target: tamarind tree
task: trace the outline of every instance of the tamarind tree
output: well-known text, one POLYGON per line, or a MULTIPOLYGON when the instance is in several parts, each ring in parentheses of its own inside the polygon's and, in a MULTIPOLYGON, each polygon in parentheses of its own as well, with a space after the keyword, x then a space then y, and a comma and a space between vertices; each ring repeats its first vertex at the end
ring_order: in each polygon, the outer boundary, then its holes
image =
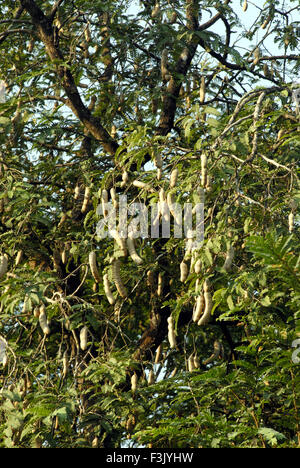
POLYGON ((23 448, 187 447, 298 447, 300 442, 299 411, 299 365, 298 350, 300 297, 299 174, 300 134, 297 81, 300 70, 298 0, 254 2, 231 0, 161 0, 157 1, 101 0, 2 0, 0 16, 1 79, 0 130, 0 234, 1 238, 0 279, 0 447, 23 448), (174 206, 204 205, 204 239, 200 245, 191 247, 189 235, 175 236, 174 206), (123 236, 118 228, 120 197, 126 197, 131 224, 137 221, 134 205, 139 202, 148 212, 149 235, 123 236), (151 235, 150 209, 157 205, 156 222, 170 220, 170 236, 151 235), (107 206, 116 211, 116 227, 108 236, 100 235, 99 221, 108 218, 107 206))

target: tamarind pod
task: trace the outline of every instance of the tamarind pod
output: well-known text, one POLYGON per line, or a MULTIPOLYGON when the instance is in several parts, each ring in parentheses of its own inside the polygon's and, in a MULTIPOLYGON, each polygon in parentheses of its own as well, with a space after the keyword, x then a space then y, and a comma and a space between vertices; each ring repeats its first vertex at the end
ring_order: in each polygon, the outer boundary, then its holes
POLYGON ((50 334, 50 328, 48 324, 46 312, 44 303, 43 305, 40 306, 39 315, 39 323, 44 334, 46 335, 50 334))
POLYGON ((117 199, 116 192, 115 188, 111 188, 110 190, 110 194, 112 201, 114 207, 116 208, 118 207, 118 203, 117 199))
POLYGON ((90 189, 91 188, 87 187, 85 189, 84 197, 81 209, 81 212, 84 213, 87 211, 88 204, 90 199, 90 189))
POLYGON ((165 82, 169 81, 171 77, 170 76, 168 69, 168 53, 167 49, 165 49, 162 51, 161 62, 161 73, 162 81, 165 82))
POLYGON ((97 267, 96 255, 95 251, 91 251, 89 255, 89 264, 92 275, 94 279, 97 283, 99 283, 101 282, 101 278, 97 267))
POLYGON ((138 188, 144 189, 153 193, 154 191, 152 187, 150 185, 143 182, 139 180, 134 180, 132 183, 132 185, 138 188))
POLYGON ((159 210, 160 214, 168 224, 169 220, 170 222, 170 212, 168 204, 165 196, 165 192, 163 188, 161 188, 159 194, 159 210))
POLYGON ((265 29, 271 20, 271 16, 268 16, 261 26, 262 29, 265 29))
POLYGON ((138 379, 138 377, 136 373, 134 371, 134 373, 131 377, 131 389, 133 393, 135 393, 137 389, 138 379))
POLYGON ((205 187, 207 182, 207 157, 205 153, 202 153, 201 158, 201 183, 203 187, 205 187))
POLYGON ((248 4, 247 0, 244 0, 243 7, 243 11, 246 12, 248 8, 248 4))
POLYGON ((223 269, 227 272, 229 272, 231 268, 235 252, 234 247, 231 245, 230 245, 226 255, 225 261, 223 267, 223 269))
POLYGON ((64 265, 67 263, 67 253, 66 249, 64 249, 61 254, 61 260, 64 265))
POLYGON ((178 369, 176 368, 178 367, 175 367, 172 372, 170 376, 170 378, 173 378, 176 374, 178 369))
POLYGON ((277 141, 278 141, 282 138, 285 133, 285 129, 281 128, 283 129, 280 129, 277 135, 277 141))
POLYGON ((84 31, 85 39, 88 44, 91 40, 91 36, 89 24, 88 23, 84 31))
POLYGON ((154 373, 152 369, 149 371, 148 380, 148 384, 150 385, 154 384, 155 380, 154 375, 154 373))
POLYGON ((124 187, 127 185, 129 178, 128 173, 125 169, 122 174, 122 181, 120 186, 123 188, 124 187))
POLYGON ((212 355, 206 360, 202 363, 205 365, 209 364, 220 357, 222 349, 222 347, 221 343, 217 340, 215 340, 214 343, 214 350, 212 355))
POLYGON ((155 360, 154 364, 158 364, 161 358, 162 349, 162 345, 159 345, 156 351, 155 360))
POLYGON ((131 234, 128 234, 127 241, 127 245, 129 254, 131 258, 136 264, 140 265, 144 262, 143 261, 139 256, 136 251, 134 242, 134 238, 129 235, 131 234))
POLYGON ((180 280, 181 282, 185 282, 188 276, 188 266, 183 260, 180 264, 180 280))
POLYGON ((199 258, 195 263, 194 270, 196 274, 200 274, 201 270, 201 261, 199 258))
POLYGON ((110 304, 113 305, 115 304, 115 299, 110 288, 109 280, 108 278, 108 274, 104 274, 103 277, 103 281, 104 291, 107 298, 110 304))
POLYGON ((120 272, 120 261, 117 257, 117 259, 114 259, 112 263, 112 276, 118 292, 122 298, 126 298, 127 296, 127 291, 121 279, 120 272))
POLYGON ((194 364, 194 359, 192 354, 188 359, 188 371, 191 372, 195 369, 194 364))
POLYGON ((8 263, 8 258, 6 254, 0 256, 0 278, 1 278, 7 273, 8 263))
POLYGON ((67 351, 65 351, 63 357, 63 367, 62 372, 63 378, 65 378, 67 374, 69 366, 69 362, 68 355, 67 351))
POLYGON ((197 355, 195 355, 194 358, 194 367, 195 369, 199 369, 200 367, 200 363, 199 359, 197 355))
POLYGON ((110 234, 114 239, 121 250, 123 256, 127 256, 127 251, 125 239, 121 238, 121 237, 119 233, 116 229, 111 229, 109 232, 110 234))
POLYGON ((151 13, 151 16, 153 19, 158 17, 160 14, 161 13, 159 1, 158 3, 157 1, 151 13))
POLYGON ((80 196, 80 186, 78 185, 77 184, 74 190, 74 199, 77 200, 80 196))
POLYGON ((161 297, 160 296, 162 295, 163 281, 163 277, 161 272, 159 272, 158 275, 158 279, 157 296, 161 297))
POLYGON ((294 215, 293 211, 291 211, 288 218, 289 231, 290 233, 293 232, 294 228, 294 215))
POLYGON ((2 364, 4 368, 7 363, 7 354, 6 356, 7 341, 1 335, 0 337, 0 361, 2 364))
POLYGON ((171 189, 175 187, 177 182, 178 173, 178 169, 176 168, 174 169, 173 169, 171 173, 170 178, 169 188, 171 189))
POLYGON ((85 326, 81 329, 80 334, 80 347, 82 351, 85 351, 87 347, 87 342, 88 330, 87 326, 85 326))
POLYGON ((33 314, 35 318, 39 318, 40 312, 40 307, 38 306, 34 308, 33 313, 33 314))
POLYGON ((101 194, 102 212, 104 218, 106 218, 108 214, 107 206, 108 200, 108 193, 106 189, 103 189, 101 194))
POLYGON ((157 180, 160 181, 162 177, 162 169, 161 168, 157 168, 157 180))
POLYGON ((202 293, 201 295, 197 297, 196 302, 194 306, 193 315, 192 320, 196 323, 198 323, 203 312, 203 311, 205 304, 204 296, 202 293))
POLYGON ((18 266, 21 262, 23 255, 23 251, 21 250, 20 249, 17 253, 17 255, 15 261, 15 266, 18 266))
POLYGON ((203 76, 201 77, 200 86, 200 91, 199 96, 200 104, 203 104, 205 102, 206 92, 206 88, 205 77, 203 76))
POLYGON ((196 279, 195 288, 195 293, 198 294, 200 290, 200 279, 198 278, 196 279))
POLYGON ((155 283, 154 278, 154 274, 152 270, 148 270, 147 273, 147 285, 152 288, 154 288, 155 283))
POLYGON ((171 348, 176 348, 176 340, 174 328, 174 324, 173 317, 171 316, 167 319, 168 325, 168 337, 169 343, 171 348))
POLYGON ((207 281, 205 281, 204 286, 204 299, 205 305, 204 312, 199 321, 198 320, 198 324, 199 326, 206 325, 209 321, 211 316, 212 304, 212 297, 210 292, 209 289, 207 281))

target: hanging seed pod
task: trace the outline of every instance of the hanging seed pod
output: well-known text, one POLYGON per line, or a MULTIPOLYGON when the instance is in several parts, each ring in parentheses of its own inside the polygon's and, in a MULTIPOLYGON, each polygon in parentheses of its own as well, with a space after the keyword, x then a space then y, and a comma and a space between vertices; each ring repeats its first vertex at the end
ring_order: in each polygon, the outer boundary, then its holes
POLYGON ((162 81, 165 83, 169 81, 171 77, 168 70, 168 53, 167 49, 165 49, 162 51, 161 62, 161 73, 162 81))
POLYGON ((200 104, 203 104, 205 102, 206 94, 206 87, 205 76, 202 76, 201 78, 200 85, 200 89, 199 96, 200 104))
POLYGON ((248 4, 247 0, 245 0, 243 4, 243 11, 246 12, 248 8, 248 4))
POLYGON ((68 354, 66 350, 63 355, 63 363, 62 374, 63 378, 66 378, 68 372, 69 364, 68 354))
POLYGON ((160 154, 156 154, 155 157, 155 165, 157 168, 161 168, 163 163, 161 154, 159 153, 160 154))
POLYGON ((176 348, 176 340, 174 328, 174 321, 172 316, 171 316, 167 319, 168 325, 168 338, 171 349, 176 348))
POLYGON ((115 188, 111 188, 110 190, 110 194, 113 205, 116 210, 118 208, 118 204, 116 192, 115 188))
POLYGON ((85 351, 87 348, 87 342, 88 330, 87 326, 85 326, 81 329, 80 334, 80 347, 82 351, 85 351))
POLYGON ((8 258, 6 254, 0 256, 0 278, 1 278, 7 273, 8 263, 8 258))
POLYGON ((194 304, 193 316, 192 318, 195 323, 198 323, 202 315, 204 308, 205 304, 204 295, 202 294, 197 297, 195 305, 194 304))
POLYGON ((154 19, 159 17, 161 13, 160 5, 157 1, 151 13, 151 18, 153 18, 154 19))
POLYGON ((66 265, 67 261, 67 250, 65 247, 61 254, 61 260, 64 265, 66 265))
POLYGON ((160 181, 162 177, 162 169, 161 168, 157 168, 157 180, 160 181))
POLYGON ((15 262, 15 266, 17 266, 21 263, 23 255, 23 251, 21 250, 19 250, 17 254, 15 262))
POLYGON ((4 368, 7 363, 7 356, 6 352, 7 346, 7 341, 1 335, 0 337, 0 361, 2 364, 4 368))
POLYGON ((106 189, 103 189, 101 194, 102 212, 104 218, 106 218, 108 215, 108 211, 107 207, 108 201, 108 193, 106 189))
POLYGON ((194 365, 194 358, 192 354, 188 359, 188 370, 189 372, 193 372, 195 368, 194 365))
POLYGON ((109 280, 108 278, 108 274, 104 274, 103 277, 103 281, 104 291, 107 298, 110 304, 113 305, 115 304, 115 299, 110 288, 109 280))
POLYGON ((209 321, 211 316, 212 304, 212 298, 211 294, 209 290, 209 284, 207 280, 206 280, 203 287, 204 289, 204 295, 205 307, 204 312, 199 321, 198 320, 198 324, 199 326, 206 325, 209 321))
POLYGON ((292 233, 294 229, 294 214, 292 210, 289 215, 288 220, 289 232, 292 233))
POLYGON ((133 235, 129 233, 128 235, 127 242, 128 251, 131 258, 137 265, 140 265, 144 262, 143 261, 139 256, 136 251, 135 247, 134 238, 131 236, 133 235))
POLYGON ((147 273, 147 286, 152 287, 150 288, 154 288, 155 284, 154 274, 152 270, 148 270, 147 273))
POLYGON ((81 212, 84 213, 87 211, 88 206, 90 198, 90 188, 88 187, 86 187, 85 190, 83 202, 81 209, 81 212))
POLYGON ((215 360, 219 358, 221 355, 222 349, 222 345, 219 341, 215 340, 214 345, 214 349, 213 353, 207 360, 203 362, 203 365, 206 365, 211 363, 215 360))
POLYGON ((40 307, 38 306, 34 308, 33 313, 33 314, 35 318, 39 318, 40 314, 40 307))
POLYGON ((80 196, 80 186, 77 185, 74 190, 74 199, 77 200, 80 196))
POLYGON ((183 260, 180 264, 180 280, 181 282, 185 282, 188 276, 189 271, 188 266, 183 260))
POLYGON ((101 278, 97 267, 96 255, 95 251, 91 251, 89 255, 89 264, 92 275, 94 279, 97 283, 99 283, 101 282, 101 278))
POLYGON ((201 183, 202 187, 205 187, 207 182, 207 157, 205 153, 202 153, 201 158, 201 183))
POLYGON ((156 351, 155 360, 154 364, 158 364, 160 362, 162 351, 162 345, 159 345, 156 351))
POLYGON ((153 188, 149 185, 139 180, 134 180, 132 183, 132 185, 138 188, 140 188, 153 193, 154 192, 153 188))
POLYGON ((270 22, 271 20, 271 16, 268 16, 261 26, 262 29, 266 29, 266 28, 270 22))
POLYGON ((148 380, 148 384, 150 385, 154 384, 155 380, 154 373, 152 369, 149 371, 148 380))
POLYGON ((197 355, 195 355, 194 358, 194 367, 195 369, 199 369, 200 367, 200 363, 199 359, 197 355))
POLYGON ((232 266, 232 264, 235 252, 234 248, 230 243, 230 245, 227 252, 225 261, 223 267, 223 269, 227 272, 229 272, 232 266))
POLYGON ((118 259, 114 259, 112 263, 112 274, 113 280, 116 286, 118 292, 122 298, 126 298, 127 296, 127 291, 121 279, 120 272, 120 260, 118 259))
POLYGON ((119 232, 115 229, 112 229, 108 232, 110 232, 110 234, 114 239, 121 250, 121 252, 123 256, 127 256, 127 250, 126 243, 125 239, 120 236, 119 232))
POLYGON ((50 329, 48 324, 46 312, 44 303, 43 305, 40 306, 39 317, 39 323, 43 332, 45 335, 49 335, 50 333, 50 329))
POLYGON ((194 270, 196 274, 200 274, 202 265, 201 264, 201 260, 199 259, 195 262, 194 269, 194 270))
POLYGON ((129 178, 128 173, 125 169, 122 174, 122 181, 120 186, 123 188, 124 187, 127 185, 129 178))
POLYGON ((133 393, 135 393, 137 389, 138 379, 138 377, 136 373, 134 371, 134 373, 131 377, 131 389, 133 393))
POLYGON ((158 283, 157 292, 157 296, 161 297, 162 296, 163 286, 163 277, 161 272, 159 272, 158 275, 158 283))
POLYGON ((259 48, 256 48, 253 53, 254 56, 253 65, 255 65, 259 62, 260 56, 260 52, 259 48))
POLYGON ((91 41, 91 36, 89 24, 88 23, 84 31, 85 39, 87 43, 90 43, 91 41))
POLYGON ((175 188, 177 181, 178 173, 178 169, 176 168, 174 169, 173 169, 170 176, 170 180, 169 187, 170 189, 175 188))
POLYGON ((285 129, 281 128, 283 129, 280 129, 277 135, 277 141, 278 141, 282 138, 285 133, 285 129))

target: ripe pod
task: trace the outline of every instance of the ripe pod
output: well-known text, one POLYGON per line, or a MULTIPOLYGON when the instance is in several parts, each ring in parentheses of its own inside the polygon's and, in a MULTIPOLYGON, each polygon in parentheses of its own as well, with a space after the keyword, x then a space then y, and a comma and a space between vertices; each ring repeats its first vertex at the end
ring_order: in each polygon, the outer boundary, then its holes
POLYGON ((19 265, 22 259, 23 255, 23 251, 21 250, 19 250, 16 257, 15 264, 17 266, 19 265))
POLYGON ((88 210, 87 209, 90 197, 90 188, 88 187, 86 187, 85 190, 83 202, 81 209, 81 212, 84 213, 88 210))
POLYGON ((294 215, 293 211, 291 211, 288 218, 289 230, 289 232, 293 232, 294 228, 294 215))
POLYGON ((244 0, 243 7, 243 11, 246 12, 248 8, 248 4, 247 0, 244 0))
POLYGON ((154 384, 155 380, 154 375, 154 373, 152 369, 149 371, 148 380, 148 384, 150 385, 154 384))
POLYGON ((104 291, 108 300, 111 305, 114 305, 115 303, 115 299, 110 288, 110 286, 108 276, 109 275, 105 274, 103 276, 103 281, 104 291))
POLYGON ((134 186, 138 188, 144 189, 148 191, 152 192, 154 191, 152 187, 149 185, 139 180, 135 180, 132 182, 133 186, 134 186))
POLYGON ((154 278, 154 274, 152 270, 148 270, 147 273, 147 285, 152 288, 154 288, 154 283, 155 285, 154 278))
POLYGON ((8 258, 6 254, 0 256, 0 278, 2 278, 7 272, 8 262, 8 258))
POLYGON ((50 334, 50 329, 48 324, 46 312, 44 303, 40 308, 39 319, 39 323, 44 334, 46 335, 50 334))
POLYGON ((217 359, 221 356, 222 350, 222 344, 218 341, 216 340, 214 343, 214 349, 213 353, 207 360, 202 363, 205 365, 206 365, 212 362, 216 359, 217 359))
POLYGON ((125 239, 121 237, 117 229, 110 229, 109 233, 114 239, 118 245, 121 250, 123 256, 125 256, 127 255, 127 251, 125 239))
POLYGON ((211 316, 212 304, 212 298, 211 294, 209 290, 209 285, 207 279, 204 283, 204 296, 205 306, 204 313, 198 322, 198 326, 205 325, 209 322, 211 316))
POLYGON ((180 264, 180 280, 181 282, 185 282, 187 278, 188 274, 188 266, 183 260, 180 264))
POLYGON ((225 261, 223 267, 226 272, 229 272, 231 268, 235 252, 234 247, 230 244, 229 248, 228 249, 225 261))
POLYGON ((77 185, 75 188, 74 193, 74 199, 77 200, 79 198, 80 194, 80 186, 77 185))
POLYGON ((171 173, 169 186, 170 188, 171 189, 175 187, 177 182, 178 173, 178 169, 176 168, 174 169, 173 169, 171 173))
POLYGON ((161 297, 160 296, 162 295, 163 283, 163 277, 161 272, 159 272, 158 275, 158 279, 157 296, 161 297))
POLYGON ((161 71, 162 81, 165 82, 169 81, 170 79, 170 75, 168 69, 168 53, 167 49, 165 49, 162 51, 161 62, 161 71))
POLYGON ((199 322, 200 319, 205 305, 204 295, 202 293, 201 295, 197 297, 195 305, 194 304, 193 316, 192 318, 195 323, 199 322))
POLYGON ((108 193, 106 189, 103 189, 101 194, 102 212, 104 218, 106 218, 108 214, 107 206, 108 202, 108 193))
POLYGON ((168 337, 169 343, 171 348, 176 348, 176 340, 174 328, 174 324, 173 317, 171 316, 167 319, 168 325, 168 337))
POLYGON ((194 368, 196 369, 200 368, 200 363, 199 359, 197 355, 195 355, 194 358, 194 368))
POLYGON ((80 334, 80 347, 82 351, 85 351, 87 347, 87 340, 88 330, 87 326, 85 326, 81 329, 80 334))
POLYGON ((127 170, 123 171, 122 177, 122 181, 120 186, 123 188, 124 187, 125 187, 128 182, 129 178, 128 176, 128 172, 126 171, 127 170))
POLYGON ((194 270, 196 274, 200 274, 201 270, 201 261, 199 258, 195 263, 194 270))
POLYGON ((95 251, 91 251, 89 255, 89 263, 91 272, 94 279, 97 283, 99 283, 101 282, 101 278, 97 267, 96 256, 96 255, 95 251))
POLYGON ((191 372, 195 369, 194 364, 194 358, 192 354, 188 359, 188 371, 191 372))
POLYGON ((155 360, 154 364, 158 364, 160 362, 162 350, 162 345, 159 345, 156 351, 155 360))
POLYGON ((127 243, 128 251, 131 258, 136 264, 141 265, 143 262, 144 261, 140 258, 135 249, 134 239, 130 233, 128 234, 127 243))
POLYGON ((131 377, 131 389, 133 393, 135 393, 137 389, 138 378, 136 373, 134 371, 134 373, 131 377))
POLYGON ((119 293, 122 298, 126 298, 127 296, 127 291, 121 279, 120 272, 120 260, 118 259, 114 259, 112 263, 112 276, 115 283, 117 289, 119 293))
POLYGON ((160 11, 160 6, 159 2, 157 2, 154 7, 151 13, 151 16, 153 19, 158 17, 160 15, 161 9, 160 11))
POLYGON ((63 378, 65 378, 67 374, 69 365, 69 361, 67 351, 65 351, 63 357, 63 367, 62 372, 63 378))
POLYGON ((1 335, 0 337, 0 361, 4 367, 6 367, 5 366, 7 362, 6 347, 7 349, 7 342, 1 335))
POLYGON ((201 77, 200 90, 200 96, 199 94, 200 100, 200 104, 203 104, 205 102, 206 92, 206 88, 205 77, 203 76, 201 77))
POLYGON ((201 183, 203 187, 205 187, 207 183, 207 157, 205 153, 202 153, 201 158, 201 183))

